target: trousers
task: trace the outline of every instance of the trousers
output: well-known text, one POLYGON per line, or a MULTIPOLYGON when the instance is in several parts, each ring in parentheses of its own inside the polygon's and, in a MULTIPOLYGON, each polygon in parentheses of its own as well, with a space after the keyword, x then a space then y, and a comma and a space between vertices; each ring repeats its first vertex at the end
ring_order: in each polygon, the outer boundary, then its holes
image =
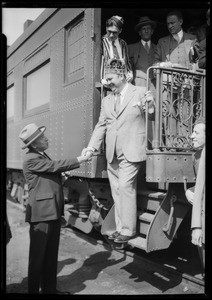
POLYGON ((30 227, 29 231, 30 237, 29 260, 28 269, 28 294, 39 294, 39 288, 41 288, 43 294, 53 293, 56 291, 57 277, 57 265, 59 244, 61 224, 61 219, 43 222, 30 223, 30 227))
POLYGON ((137 214, 137 175, 142 164, 142 162, 129 162, 125 157, 122 151, 121 142, 117 138, 116 148, 116 152, 112 163, 108 163, 107 168, 108 176, 110 184, 112 196, 114 201, 115 207, 115 215, 116 231, 123 235, 133 236, 136 232, 137 214))

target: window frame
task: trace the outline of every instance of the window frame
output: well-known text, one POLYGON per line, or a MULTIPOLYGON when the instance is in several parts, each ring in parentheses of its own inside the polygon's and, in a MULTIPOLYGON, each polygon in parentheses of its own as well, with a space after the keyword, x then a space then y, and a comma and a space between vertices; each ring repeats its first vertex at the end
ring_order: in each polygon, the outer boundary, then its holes
MULTIPOLYGON (((43 67, 48 64, 49 64, 50 70, 50 74, 49 74, 51 77, 51 71, 50 58, 49 58, 43 62, 39 65, 32 69, 23 76, 23 117, 27 117, 32 116, 36 114, 40 114, 40 113, 48 111, 50 108, 50 99, 51 95, 49 98, 49 102, 42 105, 40 105, 34 108, 30 109, 27 110, 26 105, 27 107, 27 77, 31 74, 35 72, 43 67)), ((51 92, 51 85, 50 87, 50 94, 51 92)))

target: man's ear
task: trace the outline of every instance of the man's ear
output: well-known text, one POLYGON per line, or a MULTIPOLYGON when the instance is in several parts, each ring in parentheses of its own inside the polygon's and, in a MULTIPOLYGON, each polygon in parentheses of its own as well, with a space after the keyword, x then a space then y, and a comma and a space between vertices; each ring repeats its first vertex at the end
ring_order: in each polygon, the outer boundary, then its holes
POLYGON ((31 147, 34 149, 36 149, 37 148, 35 143, 33 143, 35 142, 31 143, 31 147))

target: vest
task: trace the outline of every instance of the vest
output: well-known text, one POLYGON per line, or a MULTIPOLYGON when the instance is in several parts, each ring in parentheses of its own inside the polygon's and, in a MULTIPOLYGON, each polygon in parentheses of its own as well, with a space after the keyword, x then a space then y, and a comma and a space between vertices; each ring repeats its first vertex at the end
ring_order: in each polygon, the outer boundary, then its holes
POLYGON ((184 38, 184 36, 178 45, 178 42, 172 37, 170 37, 170 49, 169 47, 170 60, 172 63, 176 63, 182 65, 186 67, 189 67, 189 61, 186 52, 184 38))
POLYGON ((148 68, 153 65, 154 61, 154 50, 152 46, 153 45, 151 45, 149 53, 147 53, 147 52, 141 43, 140 43, 138 59, 135 65, 135 69, 143 71, 145 73, 146 73, 148 68))

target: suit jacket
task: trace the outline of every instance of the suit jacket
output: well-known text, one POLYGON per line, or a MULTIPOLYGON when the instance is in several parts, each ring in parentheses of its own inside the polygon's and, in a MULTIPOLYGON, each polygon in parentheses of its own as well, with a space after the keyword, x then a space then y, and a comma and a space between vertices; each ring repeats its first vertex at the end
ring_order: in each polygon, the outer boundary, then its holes
MULTIPOLYGON (((150 66, 152 66, 155 60, 155 55, 156 45, 152 43, 151 44, 150 49, 148 55, 141 41, 138 42, 133 44, 128 45, 128 52, 130 61, 133 71, 135 71, 137 62, 138 62, 139 56, 139 54, 142 59, 142 64, 143 66, 141 70, 145 73, 150 66)), ((143 77, 146 78, 146 76, 143 77)))
POLYGON ((196 181, 194 192, 194 197, 192 211, 191 228, 200 228, 202 229, 203 237, 203 243, 205 243, 205 147, 204 147, 201 153, 198 169, 196 181))
MULTIPOLYGON (((102 54, 101 73, 101 79, 105 77, 105 67, 109 59, 111 59, 114 57, 111 57, 110 52, 110 43, 106 34, 102 38, 102 54)), ((118 39, 121 49, 122 55, 122 59, 125 61, 127 72, 132 73, 132 69, 130 63, 128 54, 128 50, 126 42, 123 39, 119 38, 118 39)))
POLYGON ((63 213, 64 205, 64 200, 61 176, 61 172, 64 172, 73 169, 78 168, 80 165, 77 159, 69 159, 63 160, 53 161, 47 158, 41 154, 30 150, 26 155, 25 159, 23 163, 23 172, 27 183, 29 188, 29 200, 26 209, 26 216, 25 220, 28 222, 41 222, 46 221, 59 219, 63 213))
POLYGON ((198 53, 199 59, 198 64, 199 68, 206 69, 206 46, 207 40, 209 38, 207 38, 203 40, 199 43, 199 46, 198 53))
MULTIPOLYGON (((146 137, 145 126, 145 113, 139 108, 138 104, 146 91, 146 87, 140 87, 129 84, 129 85, 118 114, 114 110, 114 103, 115 101, 113 93, 110 94, 104 98, 102 100, 101 110, 99 120, 95 127, 95 128, 88 146, 98 150, 106 136, 106 157, 108 162, 111 163, 113 159, 115 151, 116 141, 118 138, 122 146, 122 151, 128 161, 133 162, 139 162, 146 159, 145 141, 146 137)), ((151 114, 150 118, 153 118, 154 114, 151 114)))
MULTIPOLYGON (((170 35, 169 35, 159 39, 156 49, 155 56, 155 63, 165 62, 170 61, 170 44, 172 36, 170 35)), ((186 57, 187 65, 189 65, 189 54, 190 48, 194 45, 196 38, 194 35, 183 32, 183 36, 182 39, 184 39, 185 50, 186 52, 186 57)))

